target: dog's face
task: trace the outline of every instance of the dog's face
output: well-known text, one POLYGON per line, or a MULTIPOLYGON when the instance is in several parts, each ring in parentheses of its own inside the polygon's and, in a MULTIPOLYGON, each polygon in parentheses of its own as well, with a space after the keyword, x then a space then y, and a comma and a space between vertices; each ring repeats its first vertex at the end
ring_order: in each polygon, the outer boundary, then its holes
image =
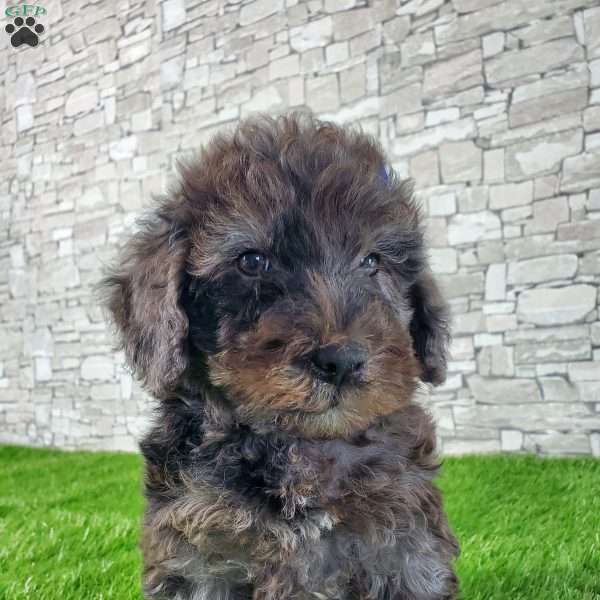
POLYGON ((182 169, 182 189, 161 207, 158 220, 149 222, 130 244, 122 269, 108 280, 111 291, 110 307, 120 328, 129 360, 152 391, 161 396, 196 379, 220 390, 239 422, 273 425, 312 437, 346 437, 410 402, 418 378, 436 383, 444 379, 446 334, 445 307, 426 268, 417 212, 410 198, 410 189, 385 174, 382 155, 368 138, 331 127, 289 119, 242 125, 233 138, 219 138, 199 161, 182 169))

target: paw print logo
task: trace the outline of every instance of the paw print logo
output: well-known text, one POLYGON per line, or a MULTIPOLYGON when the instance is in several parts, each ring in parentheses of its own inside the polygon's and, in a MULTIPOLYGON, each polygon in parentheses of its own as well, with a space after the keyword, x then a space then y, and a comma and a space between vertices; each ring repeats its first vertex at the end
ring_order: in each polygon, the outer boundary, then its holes
POLYGON ((38 45, 39 41, 39 36, 46 30, 42 24, 36 24, 34 17, 28 17, 24 22, 24 19, 20 17, 16 17, 13 22, 15 24, 10 24, 6 25, 5 30, 7 34, 11 35, 10 41, 13 47, 18 47, 24 44, 34 47, 38 45))

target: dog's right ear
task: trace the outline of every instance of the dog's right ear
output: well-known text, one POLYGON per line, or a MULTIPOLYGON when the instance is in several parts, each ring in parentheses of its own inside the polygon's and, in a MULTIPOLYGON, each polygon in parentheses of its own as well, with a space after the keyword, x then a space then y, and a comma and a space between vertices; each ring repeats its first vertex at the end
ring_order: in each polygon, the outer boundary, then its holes
POLYGON ((188 247, 187 235, 167 215, 167 211, 159 211, 151 217, 139 222, 140 229, 125 246, 116 268, 105 277, 101 284, 106 296, 106 305, 120 336, 120 346, 124 351, 128 363, 142 383, 150 392, 159 397, 174 387, 188 364, 186 343, 188 328, 188 319, 180 305, 180 294, 184 278, 188 247))
POLYGON ((416 354, 420 361, 422 369, 421 380, 437 385, 443 383, 446 377, 447 355, 450 336, 449 331, 449 309, 431 273, 428 269, 421 273, 412 286, 410 292, 410 298, 413 310, 413 315, 410 325, 410 330, 416 354))

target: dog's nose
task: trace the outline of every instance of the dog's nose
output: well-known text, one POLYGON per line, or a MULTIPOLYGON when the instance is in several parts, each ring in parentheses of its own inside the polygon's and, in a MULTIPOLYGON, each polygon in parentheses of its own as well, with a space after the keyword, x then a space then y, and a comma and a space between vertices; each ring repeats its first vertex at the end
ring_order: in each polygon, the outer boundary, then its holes
POLYGON ((342 346, 334 344, 330 344, 321 347, 315 351, 312 357, 312 362, 319 377, 338 386, 350 375, 354 374, 360 370, 366 359, 366 351, 361 347, 357 345, 346 345, 342 346))

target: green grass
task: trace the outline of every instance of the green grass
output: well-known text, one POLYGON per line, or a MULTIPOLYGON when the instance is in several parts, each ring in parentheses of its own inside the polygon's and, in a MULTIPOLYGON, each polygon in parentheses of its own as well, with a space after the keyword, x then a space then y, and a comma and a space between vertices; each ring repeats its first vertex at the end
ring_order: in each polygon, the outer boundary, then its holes
MULTIPOLYGON (((589 459, 563 460, 542 460, 531 457, 497 456, 446 459, 442 481, 449 515, 463 547, 458 566, 464 600, 600 600, 600 461, 589 459)), ((0 446, 0 600, 140 600, 139 581, 140 559, 137 540, 142 504, 140 493, 140 458, 134 455, 70 453, 0 446)))

